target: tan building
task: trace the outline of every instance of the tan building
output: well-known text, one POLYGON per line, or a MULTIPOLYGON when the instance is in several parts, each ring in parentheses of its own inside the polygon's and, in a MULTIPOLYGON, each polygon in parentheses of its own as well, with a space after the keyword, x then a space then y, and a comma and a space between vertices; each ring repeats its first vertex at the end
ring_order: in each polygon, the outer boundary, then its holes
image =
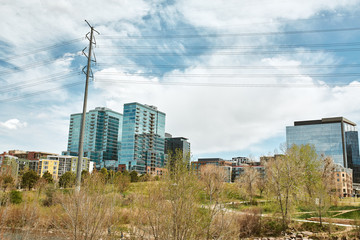
POLYGON ((45 172, 48 171, 52 176, 54 180, 57 180, 58 178, 59 160, 41 159, 39 161, 38 169, 38 173, 41 178, 45 172))
POLYGON ((353 173, 352 169, 346 168, 338 164, 335 164, 334 173, 334 179, 335 183, 334 184, 335 190, 338 196, 341 197, 347 197, 352 196, 353 192, 353 173))
MULTIPOLYGON (((77 156, 59 155, 51 155, 46 158, 45 160, 56 160, 59 162, 58 165, 58 177, 60 178, 64 173, 68 172, 72 172, 76 174, 77 170, 77 166, 78 158, 77 156)), ((81 169, 91 172, 92 170, 90 171, 90 166, 91 162, 89 158, 85 157, 82 160, 82 165, 81 169)))

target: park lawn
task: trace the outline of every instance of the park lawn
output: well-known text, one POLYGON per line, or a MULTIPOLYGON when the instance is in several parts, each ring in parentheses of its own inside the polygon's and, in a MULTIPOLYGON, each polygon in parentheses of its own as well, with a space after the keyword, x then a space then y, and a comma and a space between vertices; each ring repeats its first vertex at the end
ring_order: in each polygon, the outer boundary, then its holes
POLYGON ((349 210, 356 209, 360 209, 360 206, 342 205, 344 206, 331 206, 329 209, 329 211, 334 211, 349 210))
POLYGON ((355 219, 360 219, 360 209, 356 210, 349 212, 344 213, 336 216, 335 218, 348 219, 352 219, 357 220, 355 219))
MULTIPOLYGON (((301 213, 295 215, 295 218, 300 219, 306 219, 314 217, 319 217, 317 212, 313 212, 311 213, 305 213, 301 214, 301 213)), ((321 217, 331 217, 341 212, 328 212, 321 217)))

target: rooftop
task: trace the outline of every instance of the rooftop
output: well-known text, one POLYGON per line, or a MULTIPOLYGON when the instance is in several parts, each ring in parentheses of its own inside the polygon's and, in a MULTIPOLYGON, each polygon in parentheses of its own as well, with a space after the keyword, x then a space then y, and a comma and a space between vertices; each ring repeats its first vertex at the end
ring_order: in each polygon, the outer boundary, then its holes
POLYGON ((296 121, 294 122, 294 126, 309 125, 319 124, 336 123, 344 122, 353 126, 355 126, 357 125, 353 122, 343 117, 333 117, 331 118, 323 118, 320 120, 312 120, 300 121, 296 121))

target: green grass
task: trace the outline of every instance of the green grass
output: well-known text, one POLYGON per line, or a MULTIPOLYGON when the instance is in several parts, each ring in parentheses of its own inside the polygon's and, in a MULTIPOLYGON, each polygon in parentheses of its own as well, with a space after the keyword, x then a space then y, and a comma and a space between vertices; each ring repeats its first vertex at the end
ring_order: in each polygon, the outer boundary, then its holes
POLYGON ((360 209, 360 206, 352 206, 346 205, 344 206, 331 206, 329 209, 329 211, 336 211, 345 210, 360 209))
POLYGON ((337 216, 334 218, 349 219, 360 219, 360 210, 356 210, 354 211, 348 212, 337 216))
POLYGON ((304 224, 303 222, 298 230, 303 231, 308 231, 316 233, 319 232, 328 232, 330 227, 331 229, 331 231, 335 232, 345 230, 345 227, 341 226, 333 225, 331 226, 327 224, 323 224, 321 227, 321 225, 317 223, 305 222, 304 224))
MULTIPOLYGON (((311 212, 313 213, 308 213, 300 214, 295 217, 298 219, 307 219, 313 217, 319 217, 317 212, 311 212)), ((321 217, 331 217, 341 212, 328 212, 326 213, 321 217)))

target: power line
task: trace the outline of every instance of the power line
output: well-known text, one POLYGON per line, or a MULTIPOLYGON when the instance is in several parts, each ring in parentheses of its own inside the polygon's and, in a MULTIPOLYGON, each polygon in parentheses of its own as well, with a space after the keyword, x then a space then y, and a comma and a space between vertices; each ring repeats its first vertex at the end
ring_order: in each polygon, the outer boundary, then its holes
POLYGON ((97 78, 95 82, 100 83, 104 83, 127 84, 133 84, 156 85, 160 86, 163 85, 185 86, 194 87, 226 87, 249 88, 321 88, 326 88, 338 86, 356 87, 360 87, 360 83, 355 83, 357 84, 352 83, 351 85, 343 83, 333 83, 319 84, 297 83, 276 83, 272 84, 260 83, 211 83, 189 82, 153 82, 149 81, 129 80, 123 80, 103 79, 99 79, 97 78))
POLYGON ((360 48, 346 48, 344 49, 322 49, 320 50, 308 49, 296 51, 258 51, 236 52, 211 52, 213 51, 207 52, 178 52, 180 53, 172 52, 152 52, 154 53, 148 52, 149 53, 141 52, 137 53, 132 52, 114 53, 101 53, 97 55, 100 56, 125 56, 123 55, 130 56, 187 56, 210 55, 230 56, 245 55, 251 55, 274 54, 293 54, 297 52, 302 53, 309 53, 338 52, 351 52, 360 51, 360 48))
POLYGON ((140 68, 171 68, 169 69, 176 68, 187 68, 192 67, 196 69, 274 69, 278 68, 287 69, 308 68, 312 69, 321 68, 356 68, 360 67, 360 64, 349 64, 327 65, 282 65, 266 66, 254 65, 256 66, 246 65, 224 65, 220 66, 218 65, 214 65, 202 66, 204 65, 199 66, 193 65, 195 66, 183 65, 163 65, 141 64, 122 64, 102 63, 97 63, 97 66, 102 67, 110 66, 113 67, 117 67, 140 68))
POLYGON ((61 75, 60 73, 54 74, 41 78, 39 78, 27 81, 18 82, 13 84, 9 84, 1 87, 0 93, 6 93, 6 92, 18 90, 30 87, 33 87, 42 84, 50 82, 53 82, 53 80, 58 80, 65 79, 71 77, 73 77, 75 72, 77 72, 78 73, 74 75, 78 75, 82 74, 78 71, 74 71, 67 71, 67 74, 65 74, 61 75), (33 80, 38 80, 40 81, 35 81, 33 80), (43 79, 41 80, 38 79, 43 79))
POLYGON ((34 68, 42 66, 50 65, 49 64, 62 61, 66 61, 69 59, 61 58, 56 58, 52 60, 41 61, 33 62, 29 64, 24 65, 17 67, 10 68, 10 70, 4 71, 0 71, 0 75, 6 75, 11 74, 17 72, 23 71, 34 68))
POLYGON ((30 93, 15 97, 8 98, 0 100, 0 103, 4 103, 18 100, 34 96, 44 93, 48 93, 49 92, 61 90, 67 88, 73 87, 78 85, 83 84, 83 81, 79 81, 72 83, 64 85, 63 85, 60 87, 50 88, 45 90, 37 91, 30 93))
POLYGON ((281 44, 277 45, 273 44, 269 45, 250 45, 240 46, 236 45, 232 46, 210 45, 180 45, 182 46, 176 45, 171 45, 155 46, 153 45, 149 46, 127 45, 115 46, 101 45, 96 48, 103 49, 127 49, 131 48, 142 49, 172 49, 181 47, 185 49, 240 49, 244 49, 275 48, 293 48, 310 47, 308 48, 315 47, 338 47, 359 46, 360 42, 350 42, 348 43, 321 43, 287 44, 281 44))
MULTIPOLYGON (((360 76, 360 73, 340 73, 320 74, 309 74, 305 73, 299 74, 258 74, 260 73, 252 74, 237 73, 227 74, 221 74, 217 73, 211 74, 212 73, 200 74, 188 74, 176 74, 166 75, 165 78, 221 78, 262 78, 285 77, 342 77, 340 78, 349 77, 353 77, 360 76)), ((127 74, 114 72, 99 72, 96 76, 109 76, 113 75, 114 76, 125 77, 148 76, 153 76, 153 73, 131 73, 127 74)))
POLYGON ((8 54, 6 59, 4 58, 0 59, 2 61, 9 61, 18 58, 27 56, 41 52, 53 49, 64 46, 73 44, 74 43, 81 41, 85 38, 82 37, 81 38, 71 39, 73 40, 66 41, 52 45, 45 47, 34 49, 34 50, 18 54, 8 56, 8 54))
POLYGON ((356 31, 360 30, 360 27, 354 27, 350 28, 345 28, 327 29, 305 30, 292 31, 276 32, 259 32, 237 33, 207 34, 198 34, 170 35, 165 35, 131 36, 124 36, 106 35, 102 35, 100 39, 164 39, 168 38, 172 39, 179 38, 194 38, 209 37, 207 38, 216 37, 238 37, 253 36, 280 35, 284 35, 303 34, 322 33, 339 32, 352 31, 356 31))

